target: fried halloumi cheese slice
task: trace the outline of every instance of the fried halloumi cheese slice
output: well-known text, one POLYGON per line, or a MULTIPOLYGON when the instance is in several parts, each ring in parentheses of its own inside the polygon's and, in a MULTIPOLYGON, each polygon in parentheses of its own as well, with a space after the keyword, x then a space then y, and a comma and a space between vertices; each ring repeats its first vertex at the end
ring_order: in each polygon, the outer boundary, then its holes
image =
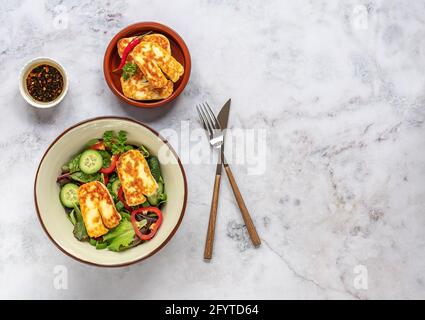
POLYGON ((78 193, 81 211, 86 229, 89 236, 95 238, 104 235, 110 230, 107 230, 118 225, 121 219, 121 215, 117 211, 111 196, 105 185, 98 181, 94 181, 92 182, 86 183, 80 186, 78 193))
POLYGON ((171 81, 176 82, 184 72, 183 66, 165 50, 162 47, 155 43, 142 41, 133 49, 132 54, 134 61, 152 86, 157 88, 164 87, 167 81, 166 75, 171 81))
MULTIPOLYGON (((169 80, 165 86, 161 88, 154 88, 146 79, 146 78, 138 67, 135 75, 126 80, 121 75, 120 80, 123 93, 128 98, 136 100, 158 100, 168 98, 173 92, 173 86, 172 81, 169 80)), ((169 53, 171 53, 171 48, 169 40, 164 36, 160 34, 152 34, 144 36, 144 40, 156 43, 169 53)), ((120 58, 127 45, 136 37, 121 38, 117 44, 118 53, 120 58)), ((131 52, 127 59, 128 62, 133 62, 133 58, 131 52)))
POLYGON ((117 163, 117 170, 126 201, 128 205, 133 206, 144 203, 146 200, 145 196, 153 196, 157 191, 158 187, 157 183, 151 173, 150 169, 146 160, 138 150, 130 150, 121 155, 117 163))
MULTIPOLYGON (((143 36, 143 41, 152 42, 157 44, 169 53, 171 54, 171 48, 170 43, 167 37, 161 34, 151 34, 143 36)), ((121 38, 117 43, 117 47, 119 56, 121 57, 124 51, 127 46, 135 37, 128 37, 126 38, 121 38)), ((127 59, 128 61, 132 61, 131 52, 129 56, 127 59)))
POLYGON ((161 88, 167 85, 167 79, 158 64, 156 63, 152 49, 152 42, 141 42, 135 47, 131 53, 133 60, 144 75, 149 83, 155 88, 161 88))
POLYGON ((173 85, 172 81, 168 80, 166 86, 162 88, 155 88, 144 78, 143 74, 139 71, 135 75, 126 80, 122 77, 120 78, 121 84, 122 89, 125 96, 131 99, 138 100, 156 100, 168 98, 173 92, 173 85))

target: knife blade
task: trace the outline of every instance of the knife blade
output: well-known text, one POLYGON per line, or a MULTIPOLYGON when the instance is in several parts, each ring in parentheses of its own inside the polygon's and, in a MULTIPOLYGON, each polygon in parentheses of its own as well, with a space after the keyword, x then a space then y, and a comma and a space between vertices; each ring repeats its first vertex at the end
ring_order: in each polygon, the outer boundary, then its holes
POLYGON ((231 101, 231 97, 224 105, 220 111, 217 117, 220 127, 223 132, 223 144, 221 148, 221 161, 223 164, 226 163, 225 157, 224 156, 225 138, 228 122, 230 110, 231 101))
POLYGON ((220 125, 221 130, 226 130, 227 128, 228 121, 230 109, 231 101, 231 99, 229 99, 224 105, 220 111, 217 118, 220 125))

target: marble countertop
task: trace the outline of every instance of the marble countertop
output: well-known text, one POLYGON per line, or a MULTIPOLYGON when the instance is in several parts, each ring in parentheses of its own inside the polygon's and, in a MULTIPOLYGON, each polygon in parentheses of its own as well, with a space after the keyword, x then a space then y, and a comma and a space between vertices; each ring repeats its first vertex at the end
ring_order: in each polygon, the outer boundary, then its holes
POLYGON ((0 298, 105 298, 182 299, 213 298, 274 299, 293 298, 322 299, 425 298, 425 94, 425 3, 421 1, 269 1, 177 1, 169 2, 130 0, 102 1, 27 1, 2 1, 0 36, 0 62, 4 79, 0 87, 0 148, 2 155, 0 159, 0 298), (251 173, 249 163, 256 155, 247 156, 245 163, 233 165, 233 169, 264 244, 256 250, 251 245, 227 180, 223 177, 214 256, 212 263, 205 263, 202 258, 215 167, 211 163, 185 163, 189 187, 188 207, 182 225, 170 243, 150 259, 129 267, 108 269, 84 265, 64 255, 48 240, 36 217, 33 198, 33 180, 38 162, 50 142, 64 129, 81 120, 102 115, 119 115, 133 117, 159 130, 193 131, 199 128, 193 106, 205 100, 217 108, 232 97, 231 127, 266 133, 263 171, 251 173), (175 29, 186 41, 192 55, 192 71, 189 84, 179 99, 170 106, 155 110, 140 110, 120 103, 110 91, 103 78, 102 62, 107 43, 119 29, 137 21, 159 21, 175 29), (68 71, 70 82, 68 95, 60 106, 51 110, 37 110, 26 104, 19 94, 17 82, 19 71, 28 59, 46 55, 59 60, 68 71), (67 271, 67 286, 59 288, 54 284, 57 271, 67 271))

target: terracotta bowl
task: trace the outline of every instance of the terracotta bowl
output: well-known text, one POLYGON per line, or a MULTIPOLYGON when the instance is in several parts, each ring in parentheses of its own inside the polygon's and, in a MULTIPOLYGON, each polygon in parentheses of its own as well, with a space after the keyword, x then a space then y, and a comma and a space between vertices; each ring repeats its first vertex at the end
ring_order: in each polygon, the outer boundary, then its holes
POLYGON ((132 119, 117 117, 101 117, 81 122, 67 129, 56 138, 48 148, 41 160, 35 177, 34 190, 35 205, 41 225, 51 240, 60 250, 79 261, 99 266, 115 267, 128 265, 147 258, 157 252, 173 237, 181 222, 185 211, 187 198, 187 184, 184 169, 177 155, 169 144, 155 131, 147 126, 132 119), (67 217, 64 209, 59 200, 59 193, 60 189, 55 178, 60 174, 62 165, 70 160, 72 156, 80 152, 85 143, 91 139, 101 137, 106 130, 126 130, 129 142, 137 145, 144 144, 149 149, 151 153, 158 156, 167 194, 167 203, 161 208, 164 216, 163 222, 154 238, 133 248, 120 252, 114 252, 107 250, 97 250, 87 242, 80 242, 73 235, 73 227, 67 217))
POLYGON ((103 66, 105 79, 109 87, 115 95, 123 101, 133 106, 145 108, 152 108, 161 106, 172 101, 179 96, 187 84, 190 76, 191 68, 191 58, 187 47, 184 41, 175 31, 168 27, 159 23, 153 22, 143 22, 133 24, 125 28, 115 35, 109 44, 105 53, 103 66), (169 39, 171 47, 172 55, 177 61, 183 65, 184 69, 184 74, 174 85, 174 90, 171 96, 165 99, 149 101, 138 101, 125 97, 122 91, 120 80, 120 73, 111 71, 118 67, 120 60, 117 49, 117 43, 119 39, 142 34, 149 31, 162 34, 169 39))

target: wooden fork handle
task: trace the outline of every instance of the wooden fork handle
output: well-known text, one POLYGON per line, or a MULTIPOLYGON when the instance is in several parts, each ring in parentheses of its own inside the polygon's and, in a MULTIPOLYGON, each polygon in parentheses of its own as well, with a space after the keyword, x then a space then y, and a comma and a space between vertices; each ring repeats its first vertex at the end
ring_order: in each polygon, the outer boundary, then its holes
POLYGON ((243 199, 242 195, 239 189, 235 179, 229 166, 227 163, 224 163, 224 167, 226 172, 234 194, 239 207, 248 232, 254 247, 257 247, 261 245, 261 241, 255 227, 251 217, 243 199))
POLYGON ((221 174, 216 174, 215 178, 212 201, 211 205, 209 221, 206 240, 204 254, 204 259, 210 260, 212 258, 214 239, 215 233, 215 229, 217 214, 218 203, 220 186, 221 174))

